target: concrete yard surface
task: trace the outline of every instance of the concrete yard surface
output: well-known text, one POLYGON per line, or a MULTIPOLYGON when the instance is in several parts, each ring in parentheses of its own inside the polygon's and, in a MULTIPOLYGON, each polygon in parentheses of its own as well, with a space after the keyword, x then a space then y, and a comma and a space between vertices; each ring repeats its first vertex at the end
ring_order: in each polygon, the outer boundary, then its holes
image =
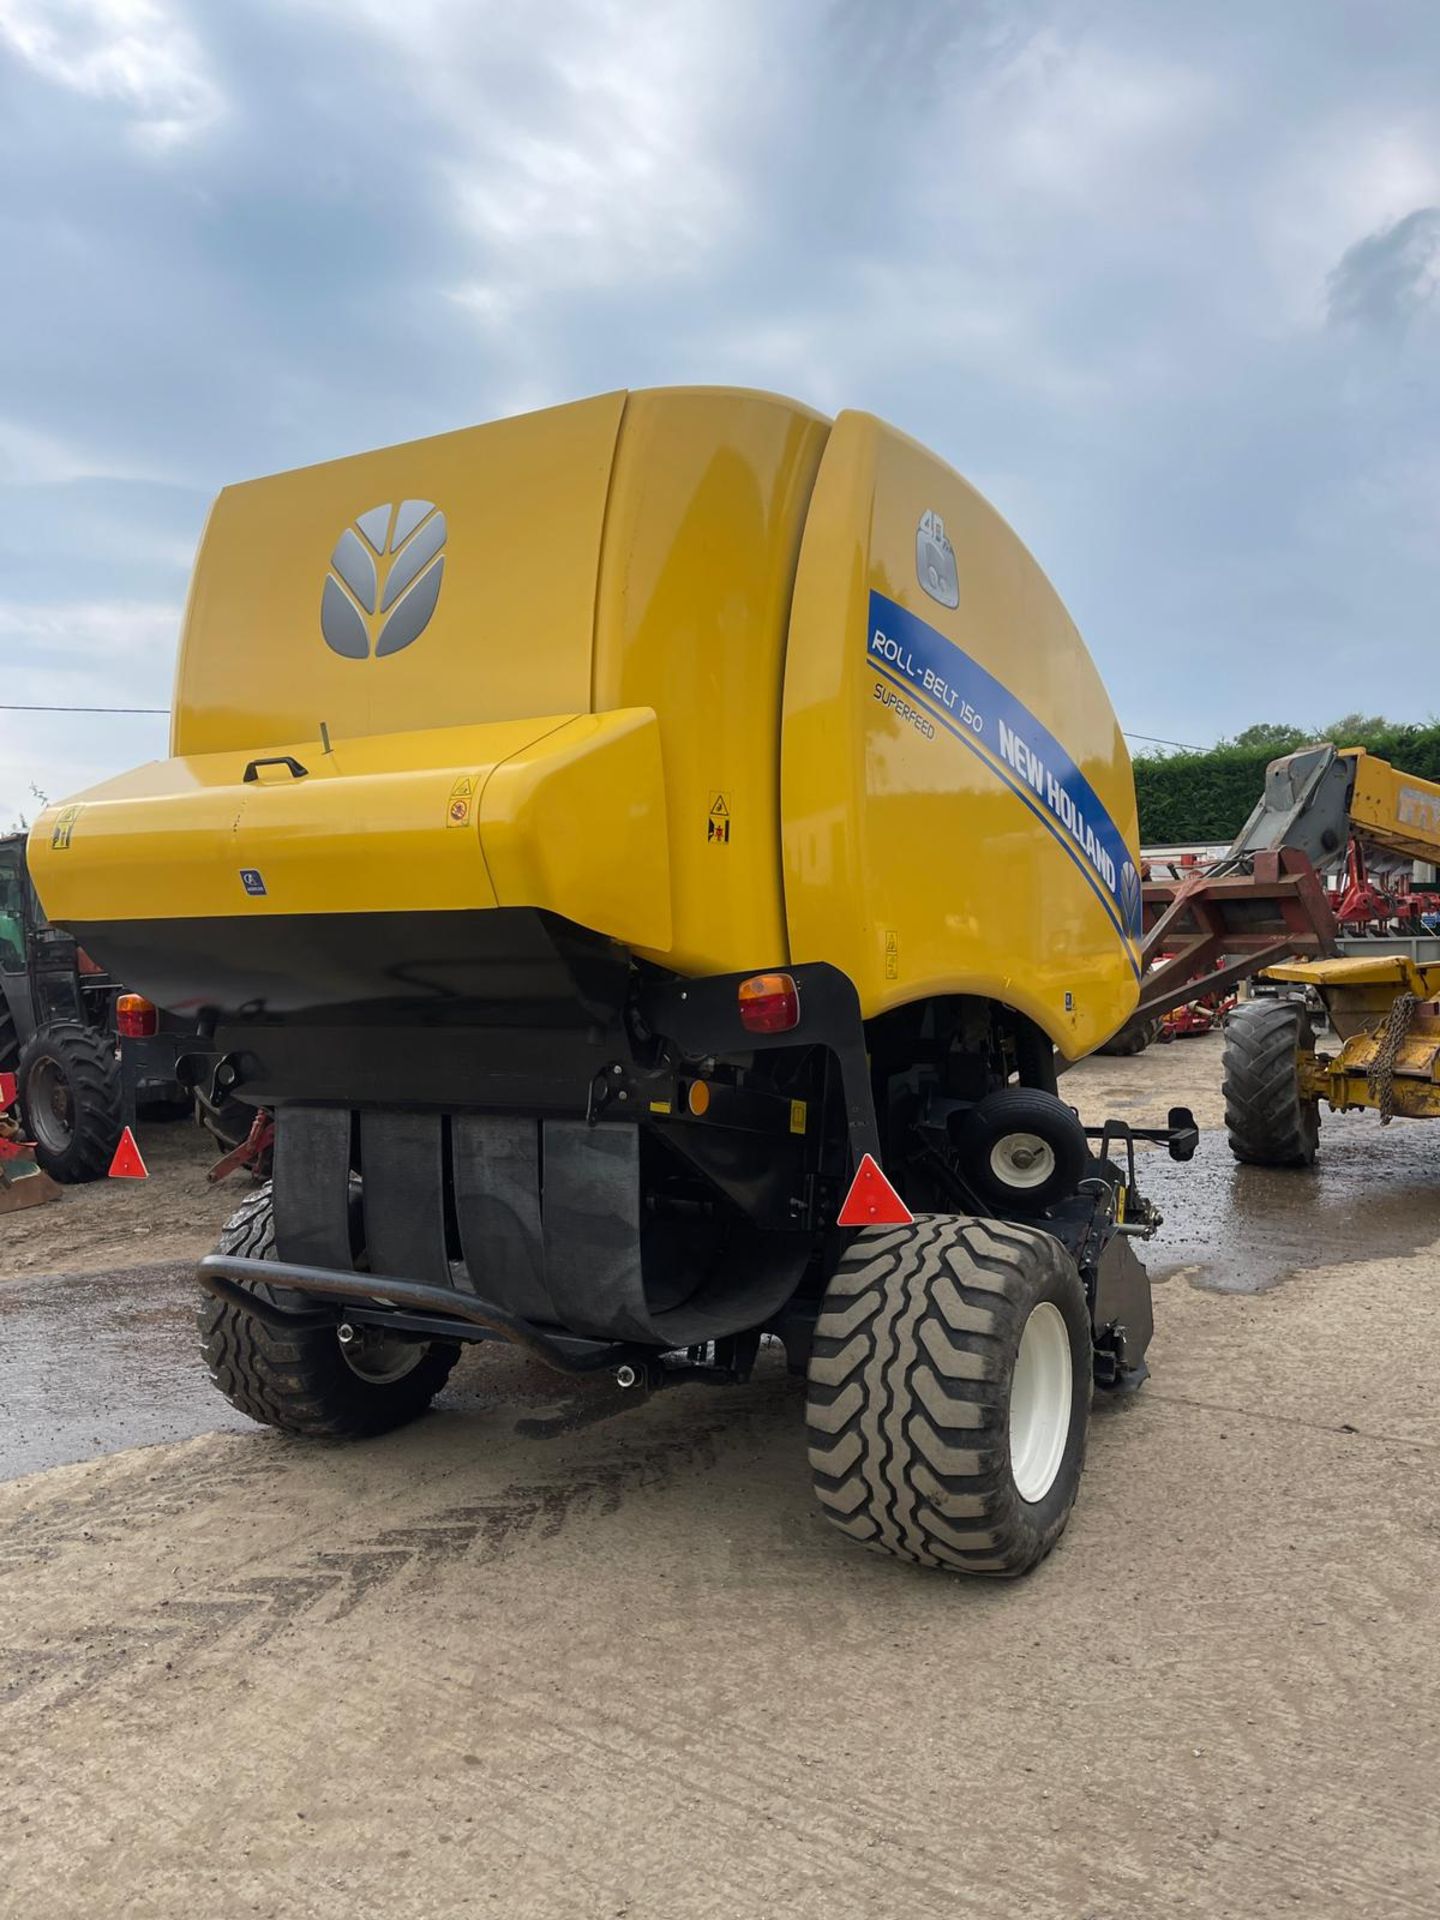
MULTIPOLYGON (((0 1243, 0 1325, 24 1418, 0 1426, 0 1507, 0 1915, 46 1920, 534 1916, 558 1920, 957 1920, 1119 1920, 1126 1916, 1419 1920, 1440 1906, 1440 1129, 1326 1118, 1321 1166, 1292 1176, 1235 1168, 1217 1132, 1218 1040, 1083 1065, 1061 1084, 1086 1113, 1149 1120, 1189 1094, 1208 1132, 1190 1169, 1150 1152, 1141 1165, 1168 1218, 1146 1257, 1158 1279, 1151 1381, 1130 1401, 1096 1407, 1081 1501, 1057 1552, 1019 1584, 963 1582, 858 1551, 822 1520, 808 1489, 800 1385, 773 1347, 746 1388, 678 1388, 632 1408, 607 1379, 576 1386, 506 1352, 473 1349, 433 1414, 402 1434, 348 1448, 292 1441, 239 1420, 198 1372, 185 1271, 211 1221, 167 1218, 138 1261, 108 1251, 88 1273, 73 1234, 48 1267, 38 1219, 0 1243)), ((126 1228, 146 1225, 144 1189, 125 1195, 126 1228)))

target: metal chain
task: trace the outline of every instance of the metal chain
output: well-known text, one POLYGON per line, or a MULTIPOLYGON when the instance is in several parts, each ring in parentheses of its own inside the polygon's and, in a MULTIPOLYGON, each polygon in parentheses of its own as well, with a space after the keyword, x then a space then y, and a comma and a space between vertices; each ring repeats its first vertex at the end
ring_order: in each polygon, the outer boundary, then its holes
POLYGON ((1394 1070, 1398 1049, 1407 1032, 1418 1001, 1415 994, 1407 992, 1397 994, 1388 1011, 1383 1032, 1371 1069, 1371 1077, 1377 1089, 1381 1124, 1388 1125, 1394 1117, 1394 1070))

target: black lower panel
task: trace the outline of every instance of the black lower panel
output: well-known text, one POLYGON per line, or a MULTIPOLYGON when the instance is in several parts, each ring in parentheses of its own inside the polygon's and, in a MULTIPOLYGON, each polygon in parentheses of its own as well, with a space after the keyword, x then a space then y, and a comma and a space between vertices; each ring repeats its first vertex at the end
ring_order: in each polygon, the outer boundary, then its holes
POLYGON ((359 1120, 362 1205, 367 1262, 373 1271, 407 1277, 430 1284, 447 1285, 451 1279, 446 1244, 444 1122, 442 1115, 398 1112, 364 1112, 359 1120))
POLYGON ((579 1332, 639 1340, 656 1338, 646 1298, 641 1227, 640 1134, 630 1124, 591 1129, 582 1122, 557 1120, 543 1123, 544 1176, 543 1227, 546 1276, 558 1323, 579 1332))
POLYGON ((556 1021, 601 1017, 623 996, 627 959, 614 945, 549 913, 515 908, 450 912, 283 915, 238 913, 234 916, 73 924, 66 929, 117 979, 171 1011, 245 1017, 305 1013, 328 1008, 467 1009, 473 1018, 487 1010, 556 1021))
POLYGON ((350 1112, 336 1109, 289 1109, 276 1114, 273 1205, 277 1253, 281 1259, 297 1264, 347 1269, 352 1265, 350 1210, 352 1156, 350 1112))
POLYGON ((1127 1238, 1116 1234, 1108 1242, 1099 1261, 1093 1318, 1098 1333, 1113 1325, 1124 1328, 1123 1358, 1127 1366, 1136 1366, 1143 1359, 1153 1334, 1153 1313, 1150 1278, 1127 1238))
POLYGON ((721 1196, 666 1211, 658 1144, 633 1124, 396 1112, 362 1112, 356 1127, 348 1109, 289 1106, 276 1117, 276 1252, 287 1263, 352 1271, 352 1230, 367 1270, 439 1286, 461 1285, 514 1317, 580 1335, 671 1348, 708 1341, 759 1326, 781 1308, 798 1284, 812 1249, 808 1235, 758 1230, 721 1196), (358 1158, 359 1222, 351 1219, 358 1158))
POLYGON ((451 1122, 452 1158, 455 1207, 471 1290, 527 1319, 545 1323, 557 1322, 558 1315, 546 1283, 540 1196, 540 1127, 535 1119, 509 1116, 455 1115, 451 1122))
POLYGON ((629 1051, 622 1031, 598 1024, 574 1027, 450 1023, 416 1014, 386 1022, 378 1009, 373 1017, 262 1019, 221 1023, 213 1036, 217 1053, 230 1059, 239 1075, 238 1089, 251 1104, 274 1107, 298 1101, 360 1109, 373 1107, 586 1114, 593 1078, 629 1051))

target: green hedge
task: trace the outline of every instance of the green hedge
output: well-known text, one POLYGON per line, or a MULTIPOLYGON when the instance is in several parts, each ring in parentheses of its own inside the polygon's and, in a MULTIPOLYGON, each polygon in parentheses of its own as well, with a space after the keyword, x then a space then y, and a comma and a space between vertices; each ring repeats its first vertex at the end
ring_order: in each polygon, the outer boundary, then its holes
MULTIPOLYGON (((1286 747, 1276 744, 1261 748, 1222 744, 1205 753, 1177 752, 1165 756, 1137 757, 1134 766, 1142 844, 1155 845, 1196 842, 1228 843, 1239 832, 1261 794, 1266 766, 1286 747)), ((1382 724, 1367 728, 1364 740, 1325 732, 1315 738, 1334 738, 1337 745, 1362 745, 1404 771, 1432 781, 1440 781, 1440 724, 1414 725, 1382 724)))

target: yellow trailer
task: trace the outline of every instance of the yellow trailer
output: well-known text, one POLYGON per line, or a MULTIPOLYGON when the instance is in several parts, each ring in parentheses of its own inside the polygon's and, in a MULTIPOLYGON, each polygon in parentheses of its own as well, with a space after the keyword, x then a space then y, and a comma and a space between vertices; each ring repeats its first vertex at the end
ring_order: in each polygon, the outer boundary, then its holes
POLYGON ((221 1388, 255 1416, 301 1432, 375 1432, 421 1411, 467 1338, 508 1338, 567 1368, 609 1367, 633 1391, 696 1375, 743 1378, 765 1332, 810 1370, 812 1459, 821 1503, 848 1534, 915 1560, 985 1572, 1021 1572, 1054 1542, 1076 1493, 1092 1381, 1124 1386, 1142 1377, 1150 1295, 1129 1239, 1149 1221, 1129 1174, 1055 1096, 1055 1058, 1087 1054, 1135 1009, 1141 908, 1133 781, 1114 712, 1074 626, 1034 559, 991 507, 941 460, 866 413, 821 414, 767 394, 684 388, 606 396, 226 489, 203 537, 181 641, 170 757, 75 797, 36 824, 30 863, 50 917, 150 999, 201 1017, 220 1051, 212 1094, 276 1112, 275 1183, 243 1208, 202 1272, 205 1351, 221 1388))

